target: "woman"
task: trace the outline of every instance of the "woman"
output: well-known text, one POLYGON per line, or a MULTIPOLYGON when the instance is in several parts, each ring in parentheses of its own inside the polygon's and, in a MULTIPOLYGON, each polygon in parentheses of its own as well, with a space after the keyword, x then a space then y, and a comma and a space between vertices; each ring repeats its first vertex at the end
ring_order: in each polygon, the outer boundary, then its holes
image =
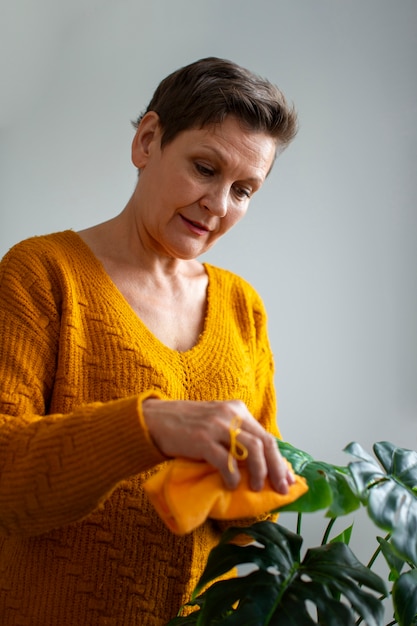
POLYGON ((112 220, 77 233, 70 231, 34 238, 18 244, 4 258, 0 267, 0 415, 0 621, 3 626, 160 626, 173 617, 196 583, 210 549, 217 543, 223 527, 210 519, 188 536, 175 536, 164 526, 142 489, 143 482, 166 460, 178 456, 207 462, 219 470, 227 488, 235 489, 241 479, 235 458, 229 466, 230 431, 233 420, 240 420, 239 444, 248 450, 247 465, 252 490, 261 490, 267 476, 277 493, 286 493, 294 480, 277 451, 272 357, 267 336, 265 311, 258 295, 242 278, 196 260, 245 215, 251 196, 261 187, 276 157, 296 133, 296 116, 276 87, 230 62, 209 57, 181 69, 162 81, 143 116, 137 121, 131 159, 140 172, 136 187, 125 209, 112 220))

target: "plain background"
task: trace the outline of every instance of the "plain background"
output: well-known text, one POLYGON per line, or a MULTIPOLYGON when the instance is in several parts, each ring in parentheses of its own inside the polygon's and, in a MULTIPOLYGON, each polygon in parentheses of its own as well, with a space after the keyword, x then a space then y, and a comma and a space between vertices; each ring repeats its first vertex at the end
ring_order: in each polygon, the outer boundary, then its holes
MULTIPOLYGON (((0 0, 0 256, 22 238, 68 228, 77 230, 112 217, 123 208, 133 189, 137 175, 130 161, 130 144, 134 133, 130 123, 146 106, 158 82, 172 70, 204 56, 227 57, 274 81, 296 105, 300 121, 299 137, 277 162, 264 188, 257 194, 245 219, 205 259, 247 277, 262 295, 269 313, 270 336, 276 362, 280 425, 284 438, 322 460, 345 465, 350 459, 342 450, 349 441, 357 441, 370 452, 375 441, 388 440, 400 446, 416 448, 417 420, 416 174, 417 156, 417 2, 413 0, 220 0, 151 0, 71 0, 0 0)), ((367 552, 366 531, 359 530, 362 551, 367 552)))

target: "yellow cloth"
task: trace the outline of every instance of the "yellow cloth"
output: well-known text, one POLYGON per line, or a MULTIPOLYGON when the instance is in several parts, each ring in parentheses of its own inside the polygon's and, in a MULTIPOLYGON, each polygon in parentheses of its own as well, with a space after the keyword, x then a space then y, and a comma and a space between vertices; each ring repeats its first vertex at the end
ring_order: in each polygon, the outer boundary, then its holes
POLYGON ((250 490, 248 471, 244 465, 240 466, 241 481, 235 491, 226 488, 219 472, 208 463, 191 461, 186 459, 175 459, 167 463, 145 483, 144 487, 153 505, 169 529, 176 534, 186 534, 198 527, 208 518, 227 520, 260 516, 294 501, 306 492, 308 488, 305 479, 296 475, 294 483, 287 494, 279 494, 271 486, 268 479, 260 492, 250 490))

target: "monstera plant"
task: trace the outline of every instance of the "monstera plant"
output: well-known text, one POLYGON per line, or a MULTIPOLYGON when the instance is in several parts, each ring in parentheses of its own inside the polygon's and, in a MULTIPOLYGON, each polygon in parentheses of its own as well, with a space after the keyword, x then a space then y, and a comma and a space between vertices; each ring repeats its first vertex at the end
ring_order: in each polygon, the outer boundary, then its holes
POLYGON ((274 626, 308 626, 315 623, 330 626, 351 626, 362 623, 370 626, 417 625, 417 452, 397 447, 388 442, 376 443, 373 448, 376 459, 355 442, 344 450, 355 458, 345 468, 317 461, 308 454, 283 441, 277 441, 281 452, 291 463, 296 473, 305 477, 310 490, 295 502, 280 510, 298 513, 296 533, 279 524, 264 521, 245 528, 243 532, 253 540, 243 546, 234 542, 243 528, 231 528, 224 533, 220 542, 210 553, 205 569, 190 600, 168 626, 274 626), (374 555, 366 565, 360 562, 348 546, 353 526, 332 537, 335 520, 364 506, 372 523, 386 535, 376 535, 374 555), (301 524, 305 514, 324 509, 328 520, 321 545, 302 550, 301 524), (388 573, 385 581, 372 570, 375 559, 380 553, 385 559, 388 573), (241 574, 225 580, 216 580, 237 566, 251 566, 240 569, 241 574), (388 622, 384 616, 386 602, 389 596, 394 610, 388 622))

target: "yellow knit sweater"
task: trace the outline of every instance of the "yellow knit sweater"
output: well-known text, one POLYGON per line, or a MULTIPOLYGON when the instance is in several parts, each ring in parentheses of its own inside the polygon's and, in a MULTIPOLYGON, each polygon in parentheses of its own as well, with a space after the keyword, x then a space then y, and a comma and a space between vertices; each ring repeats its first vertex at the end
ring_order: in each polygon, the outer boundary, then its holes
POLYGON ((231 273, 208 265, 208 303, 204 330, 196 346, 182 354, 167 348, 146 328, 105 273, 103 267, 76 233, 70 231, 33 238, 15 246, 0 263, 0 625, 5 626, 160 626, 167 623, 190 594, 222 529, 211 519, 189 535, 179 537, 170 533, 154 511, 140 485, 164 459, 151 441, 141 413, 141 401, 150 394, 172 399, 211 400, 241 399, 266 428, 277 435, 272 357, 267 337, 265 311, 258 295, 246 282, 231 273))

